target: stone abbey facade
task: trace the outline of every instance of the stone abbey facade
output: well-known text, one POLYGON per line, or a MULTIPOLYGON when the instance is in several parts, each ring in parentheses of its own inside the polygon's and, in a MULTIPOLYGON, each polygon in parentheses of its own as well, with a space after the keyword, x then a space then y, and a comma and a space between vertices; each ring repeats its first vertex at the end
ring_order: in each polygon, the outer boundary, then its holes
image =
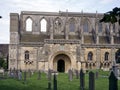
POLYGON ((100 23, 99 21, 103 16, 103 14, 97 13, 87 13, 79 12, 81 13, 75 12, 44 12, 22 11, 20 15, 17 13, 10 13, 10 35, 9 56, 9 69, 12 68, 20 69, 25 70, 31 69, 34 70, 46 70, 50 69, 61 72, 66 72, 70 69, 76 69, 78 70, 82 68, 85 70, 90 69, 102 69, 109 70, 113 64, 114 63, 120 64, 120 27, 117 23, 113 24, 105 23, 100 23))

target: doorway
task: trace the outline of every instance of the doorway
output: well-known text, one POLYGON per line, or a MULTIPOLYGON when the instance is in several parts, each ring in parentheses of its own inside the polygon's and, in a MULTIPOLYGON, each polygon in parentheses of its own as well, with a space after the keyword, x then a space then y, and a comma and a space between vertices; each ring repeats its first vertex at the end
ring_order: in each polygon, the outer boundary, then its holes
POLYGON ((58 59, 57 66, 57 71, 60 72, 65 72, 65 64, 64 60, 60 59, 59 61, 58 59))

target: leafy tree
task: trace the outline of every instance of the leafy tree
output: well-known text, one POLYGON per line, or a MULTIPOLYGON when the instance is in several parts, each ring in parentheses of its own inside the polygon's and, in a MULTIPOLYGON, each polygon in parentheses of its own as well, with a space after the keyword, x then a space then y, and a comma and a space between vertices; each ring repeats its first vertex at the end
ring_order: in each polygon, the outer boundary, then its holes
POLYGON ((120 8, 116 7, 113 9, 114 10, 104 13, 104 14, 103 18, 99 21, 102 22, 108 23, 108 22, 113 24, 114 23, 118 22, 120 26, 120 8))

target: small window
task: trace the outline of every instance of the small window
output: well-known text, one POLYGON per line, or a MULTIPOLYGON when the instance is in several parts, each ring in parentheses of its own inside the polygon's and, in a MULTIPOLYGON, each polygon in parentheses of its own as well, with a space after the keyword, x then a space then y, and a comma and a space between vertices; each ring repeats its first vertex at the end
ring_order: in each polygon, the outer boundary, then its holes
POLYGON ((41 28, 40 29, 41 31, 42 32, 46 32, 47 30, 47 21, 43 18, 40 22, 41 26, 40 24, 41 28))
POLYGON ((91 61, 93 60, 93 54, 94 53, 90 52, 88 54, 88 60, 91 61))
POLYGON ((105 52, 105 61, 108 61, 109 59, 109 53, 107 52, 105 52))
POLYGON ((85 21, 83 25, 83 31, 85 32, 89 32, 89 26, 88 21, 85 21))
POLYGON ((26 21, 26 31, 32 31, 32 21, 29 17, 26 21))
POLYGON ((29 60, 29 51, 25 51, 25 60, 29 60))

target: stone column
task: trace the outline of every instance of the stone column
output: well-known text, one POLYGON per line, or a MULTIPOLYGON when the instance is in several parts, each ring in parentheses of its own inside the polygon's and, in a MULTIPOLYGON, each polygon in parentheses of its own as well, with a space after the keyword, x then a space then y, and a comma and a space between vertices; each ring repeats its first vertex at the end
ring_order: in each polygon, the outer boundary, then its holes
POLYGON ((52 36, 54 36, 53 32, 54 28, 54 23, 53 19, 50 19, 50 23, 49 21, 50 27, 50 39, 51 39, 55 38, 52 36))
POLYGON ((115 48, 111 48, 111 62, 113 66, 113 62, 117 62, 115 60, 115 48))
POLYGON ((96 51, 96 69, 99 69, 100 67, 100 48, 97 48, 96 51))
POLYGON ((115 44, 114 43, 113 31, 112 28, 113 30, 112 24, 110 24, 110 30, 111 40, 111 44, 115 44))

